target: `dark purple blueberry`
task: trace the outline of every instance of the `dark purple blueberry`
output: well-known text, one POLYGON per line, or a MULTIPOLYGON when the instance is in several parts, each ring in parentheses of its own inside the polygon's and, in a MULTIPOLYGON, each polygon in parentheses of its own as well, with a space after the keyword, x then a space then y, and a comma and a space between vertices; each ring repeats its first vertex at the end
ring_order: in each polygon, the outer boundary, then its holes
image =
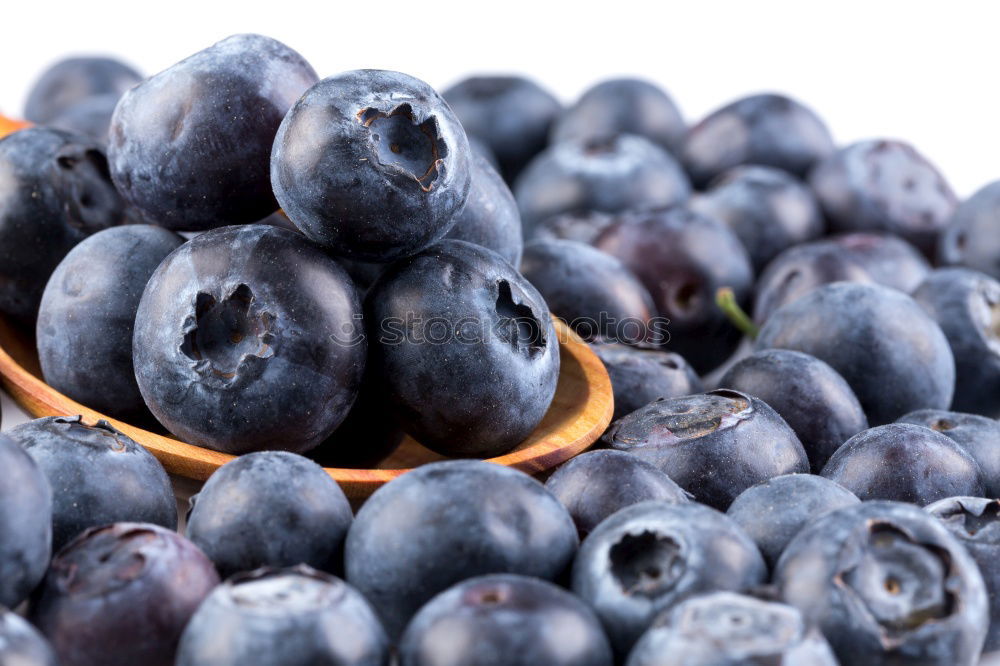
POLYGON ((958 205, 945 227, 939 240, 937 258, 940 263, 946 265, 960 265, 980 271, 1000 280, 1000 180, 984 186, 969 198, 958 205))
POLYGON ((899 237, 888 233, 874 232, 855 232, 834 236, 828 240, 834 245, 841 247, 867 271, 875 282, 898 289, 906 293, 912 293, 932 270, 928 261, 913 245, 899 237))
POLYGON ((53 502, 52 517, 53 551, 57 552, 86 529, 118 522, 138 522, 155 524, 171 530, 176 529, 178 520, 174 494, 169 478, 161 464, 151 453, 105 421, 99 421, 94 425, 86 425, 80 416, 39 418, 10 429, 8 435, 29 453, 46 476, 52 488, 53 502))
POLYGON ((480 461, 449 461, 428 464, 409 472, 381 487, 362 505, 349 532, 345 552, 347 579, 374 605, 391 637, 398 637, 414 613, 431 598, 459 581, 490 573, 515 573, 552 580, 566 573, 578 546, 577 530, 567 510, 538 481, 514 469, 480 461))
POLYGON ((234 576, 215 588, 198 609, 184 631, 177 652, 176 666, 314 666, 320 664, 343 666, 385 666, 388 662, 389 645, 386 635, 370 605, 359 593, 339 579, 303 565, 286 569, 262 569, 234 576))
POLYGON ((382 70, 354 70, 324 79, 305 92, 283 120, 274 140, 270 171, 275 195, 284 212, 307 237, 335 254, 360 260, 385 262, 416 253, 444 236, 455 222, 469 196, 472 177, 472 156, 463 128, 443 99, 426 83, 405 74, 382 70))
POLYGON ((859 502, 858 498, 847 489, 824 477, 808 474, 791 474, 773 478, 745 490, 731 504, 727 513, 757 545, 769 566, 773 567, 789 542, 805 525, 828 512, 859 502))
POLYGON ((365 305, 373 378, 380 385, 388 411, 410 435, 439 454, 460 457, 491 457, 511 450, 534 430, 550 406, 559 376, 558 340, 547 306, 537 290, 495 252, 463 241, 447 240, 390 267, 368 293, 365 305))
POLYGON ((133 329, 140 298, 149 279, 164 258, 185 241, 180 236, 160 227, 149 225, 129 225, 103 230, 86 239, 71 250, 54 271, 43 294, 36 327, 36 337, 40 365, 46 383, 67 396, 101 413, 131 422, 148 422, 152 419, 136 384, 132 354, 133 329))
POLYGON ((788 350, 770 349, 753 353, 734 364, 719 381, 719 386, 755 396, 773 408, 795 432, 807 453, 813 473, 818 473, 833 453, 849 438, 868 427, 866 416, 857 398, 843 377, 826 363, 807 354, 788 350))
POLYGON ((739 344, 741 335, 716 305, 716 292, 723 287, 731 288, 738 303, 747 304, 753 283, 753 272, 747 253, 738 239, 727 227, 713 219, 681 208, 624 216, 601 233, 595 244, 597 248, 621 260, 649 290, 658 314, 669 320, 667 348, 682 355, 701 374, 709 372, 728 358, 739 344))
POLYGON ((673 398, 701 392, 703 388, 701 380, 690 365, 680 355, 654 348, 626 345, 601 341, 591 342, 591 348, 604 365, 610 377, 614 396, 614 420, 621 418, 660 398, 673 398))
POLYGON ((59 666, 55 653, 45 638, 27 621, 12 611, 0 607, 0 663, 10 666, 59 666))
POLYGON ((936 519, 915 506, 898 502, 864 502, 829 513, 805 527, 789 544, 779 562, 773 580, 785 602, 800 609, 807 623, 817 625, 831 644, 841 665, 895 666, 901 664, 920 664, 924 666, 973 666, 978 663, 989 621, 986 587, 974 561, 954 536, 936 519))
POLYGON ((586 537, 598 524, 621 509, 644 501, 655 500, 671 503, 687 502, 689 498, 686 492, 653 465, 638 457, 620 451, 610 450, 596 450, 579 455, 560 466, 545 483, 546 488, 566 507, 574 521, 581 539, 586 537))
POLYGON ((475 136, 467 135, 467 139, 473 155, 485 159, 499 174, 500 170, 500 165, 495 153, 484 141, 475 136))
POLYGON ((53 128, 76 133, 87 137, 103 145, 107 144, 109 136, 111 121, 120 96, 113 93, 87 97, 75 103, 64 110, 45 125, 53 128))
POLYGON ((980 415, 930 409, 912 412, 899 418, 896 423, 907 423, 927 427, 951 439, 975 459, 982 471, 986 497, 1000 497, 1000 422, 980 415))
POLYGON ((143 80, 143 76, 130 66, 118 60, 107 57, 74 57, 59 61, 45 70, 37 80, 29 93, 24 112, 26 120, 39 124, 49 124, 73 106, 97 96, 109 95, 116 100, 129 89, 143 80))
POLYGON ((950 405, 955 383, 955 362, 946 338, 940 328, 913 299, 897 290, 879 285, 841 282, 822 286, 776 311, 765 323, 756 341, 758 349, 779 348, 804 352, 826 362, 848 382, 863 408, 871 425, 880 425, 891 422, 905 413, 924 408, 944 409, 950 405))
POLYGON ((881 231, 893 233, 912 243, 928 256, 934 256, 938 235, 946 225, 957 204, 956 196, 944 178, 930 162, 907 143, 888 140, 869 140, 852 144, 839 150, 818 164, 809 175, 809 181, 832 229, 836 231, 881 231))
POLYGON ((44 576, 52 551, 52 491, 44 473, 27 453, 11 438, 0 434, 0 537, 0 606, 14 608, 28 596, 44 576))
POLYGON ((822 475, 842 485, 863 500, 890 500, 925 505, 947 497, 958 496, 981 496, 984 491, 984 477, 980 466, 966 450, 947 437, 926 427, 909 424, 892 423, 865 430, 847 441, 830 459, 822 471, 822 475))
POLYGON ((693 496, 696 501, 723 510, 745 489, 774 477, 785 474, 809 472, 809 462, 801 444, 792 430, 773 409, 757 398, 731 390, 717 390, 706 393, 656 401, 615 422, 601 438, 609 447, 630 453, 650 462, 693 496))
POLYGON ((562 109, 560 102, 550 93, 531 80, 516 76, 473 76, 461 81, 444 91, 443 95, 468 133, 485 143, 497 158, 501 172, 509 184, 513 182, 522 169, 546 146, 551 126, 562 109))
POLYGON ((584 211, 572 211, 555 215, 539 222, 533 230, 533 238, 539 240, 546 240, 561 239, 593 244, 602 232, 615 221, 616 215, 590 210, 584 211))
POLYGON ((485 158, 476 155, 471 158, 471 187, 464 207, 445 238, 467 241, 488 248, 499 254, 515 267, 519 265, 523 249, 522 228, 518 207, 511 191, 500 175, 485 158))
POLYGON ((176 230, 196 230, 257 221, 278 208, 271 186, 269 160, 278 126, 296 100, 318 79, 313 69, 299 54, 278 41, 260 35, 234 35, 189 57, 141 83, 122 97, 112 118, 108 151, 112 177, 125 198, 165 227, 176 230))
POLYGON ((331 259, 299 234, 267 225, 244 225, 211 230, 184 244, 161 264, 147 285, 137 313, 133 350, 137 381, 148 407, 162 424, 186 442, 234 454, 269 448, 305 452, 322 442, 343 421, 358 393, 365 363, 366 350, 359 298, 347 274, 331 259))
POLYGON ((764 582, 768 570, 754 543, 724 514, 697 503, 672 504, 650 501, 627 507, 601 523, 583 542, 573 566, 572 591, 597 612, 618 656, 623 658, 659 614, 688 598, 711 591, 744 591, 764 582))
POLYGON ((41 586, 32 599, 28 617, 51 642, 63 666, 173 666, 176 648, 182 632, 197 608, 219 582, 219 577, 208 558, 193 544, 176 533, 154 525, 135 523, 117 523, 88 530, 68 545, 55 557, 41 586))
POLYGON ((813 164, 832 153, 834 145, 828 129, 820 118, 809 108, 790 98, 775 94, 758 94, 739 99, 713 112, 689 130, 681 154, 686 169, 696 187, 704 187, 717 176, 733 167, 746 164, 755 164, 779 168, 801 177, 805 175, 813 164))

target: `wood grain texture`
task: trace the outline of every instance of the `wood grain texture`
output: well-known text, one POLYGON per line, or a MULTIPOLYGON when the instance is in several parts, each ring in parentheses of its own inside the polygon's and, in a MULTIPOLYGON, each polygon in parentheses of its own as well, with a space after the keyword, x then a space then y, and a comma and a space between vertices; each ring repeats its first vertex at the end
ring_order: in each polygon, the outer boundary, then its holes
MULTIPOLYGON (((606 429, 613 413, 613 397, 609 378, 603 365, 586 344, 561 321, 555 320, 560 346, 561 370, 555 397, 543 420, 529 438, 507 454, 489 460, 494 463, 513 467, 531 474, 544 474, 571 457, 589 448, 606 429)), ((195 446, 107 417, 71 399, 48 386, 42 379, 32 336, 0 318, 0 381, 15 401, 34 417, 74 415, 79 414, 88 422, 104 419, 150 450, 160 461, 169 473, 201 481, 208 478, 218 467, 233 459, 230 455, 195 446)), ((367 497, 379 487, 416 466, 443 458, 408 437, 396 452, 375 469, 327 468, 327 472, 337 481, 351 500, 358 501, 367 497)))

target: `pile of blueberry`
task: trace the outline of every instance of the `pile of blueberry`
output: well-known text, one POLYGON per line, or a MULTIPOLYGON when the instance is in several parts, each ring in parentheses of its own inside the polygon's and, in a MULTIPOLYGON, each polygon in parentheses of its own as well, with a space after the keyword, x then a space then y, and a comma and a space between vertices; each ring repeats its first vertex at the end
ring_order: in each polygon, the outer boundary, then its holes
POLYGON ((34 125, 0 138, 0 315, 35 335, 42 374, 52 387, 103 413, 238 457, 215 472, 192 501, 182 534, 170 479, 152 454, 111 425, 70 415, 33 420, 0 434, 0 663, 24 665, 676 666, 972 666, 1000 645, 1000 243, 1000 182, 961 202, 931 163, 906 142, 874 139, 839 148, 816 113, 786 96, 767 94, 738 99, 689 128, 669 95, 647 82, 627 79, 600 82, 568 108, 526 78, 489 76, 466 79, 441 95, 411 75, 377 70, 350 71, 321 80, 301 55, 271 38, 239 34, 146 78, 114 59, 65 60, 43 73, 23 114, 34 125), (480 460, 508 452, 535 430, 552 402, 561 366, 552 312, 588 342, 611 374, 616 414, 597 446, 540 479, 480 460), (321 466, 374 467, 391 455, 406 433, 450 460, 427 464, 388 483, 357 508, 321 466))

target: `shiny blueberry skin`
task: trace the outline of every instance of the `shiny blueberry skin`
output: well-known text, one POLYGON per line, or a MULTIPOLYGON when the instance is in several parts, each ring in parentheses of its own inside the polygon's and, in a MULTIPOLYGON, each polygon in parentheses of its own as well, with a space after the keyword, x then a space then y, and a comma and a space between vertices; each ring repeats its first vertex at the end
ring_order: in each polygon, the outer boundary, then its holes
POLYGON ((111 120, 119 98, 118 94, 105 94, 88 97, 70 106, 46 124, 50 127, 80 134, 106 146, 108 142, 111 120))
POLYGON ((560 466, 545 483, 546 488, 568 509, 582 540, 602 521, 623 508, 646 501, 655 500, 671 503, 687 502, 689 498, 686 492, 675 483, 665 474, 643 459, 624 452, 612 450, 596 450, 579 455, 560 466))
POLYGON ((613 421, 621 418, 649 404, 659 398, 673 398, 701 392, 703 388, 701 380, 690 365, 680 355, 654 348, 626 345, 603 341, 596 341, 591 344, 591 349, 603 363, 611 379, 614 398, 614 408, 613 421))
POLYGON ((204 599, 220 581, 209 559, 190 542, 174 532, 154 525, 138 523, 118 523, 87 530, 68 545, 55 557, 41 586, 32 599, 28 617, 51 642, 63 666, 173 666, 176 647, 184 627, 204 599))
POLYGON ((940 410, 919 410, 900 417, 896 423, 907 423, 927 427, 951 439, 974 458, 982 470, 986 497, 1000 497, 1000 422, 980 415, 940 410))
POLYGON ((833 152, 834 145, 828 129, 820 118, 809 108, 790 98, 775 94, 759 94, 739 99, 713 112, 689 130, 680 156, 695 187, 705 187, 713 179, 730 168, 745 164, 755 164, 779 168, 801 177, 817 162, 833 152))
POLYGON ((925 505, 950 496, 981 496, 984 491, 984 477, 980 466, 968 452, 951 439, 926 427, 909 424, 893 423, 865 430, 847 441, 830 459, 822 471, 823 476, 839 483, 863 500, 890 500, 925 505))
POLYGON ((600 141, 609 139, 621 134, 633 134, 642 136, 670 151, 675 151, 684 139, 687 129, 686 123, 673 99, 659 87, 645 80, 622 78, 603 81, 586 90, 576 102, 560 115, 552 130, 552 142, 575 141, 600 141))
POLYGON ((895 288, 906 293, 912 293, 928 275, 932 269, 927 259, 910 243, 895 235, 882 232, 854 232, 833 236, 828 240, 832 244, 842 248, 866 270, 875 282, 895 288))
POLYGON ((27 453, 8 435, 0 435, 0 498, 0 606, 14 608, 24 600, 44 576, 52 551, 52 491, 44 473, 27 453))
POLYGON ((0 310, 26 323, 33 323, 44 288, 52 272, 71 248, 91 233, 126 221, 126 207, 109 178, 107 160, 98 144, 84 137, 46 128, 31 128, 13 133, 0 140, 0 172, 7 184, 0 193, 0 310))
POLYGON ((532 239, 543 240, 561 239, 593 244, 603 230, 610 226, 616 219, 615 215, 592 210, 584 210, 563 213, 547 218, 538 223, 533 230, 532 239))
POLYGON ((747 489, 734 500, 727 511, 727 515, 734 520, 757 545, 769 566, 773 567, 786 546, 805 525, 824 514, 842 507, 858 503, 859 499, 847 489, 826 478, 810 474, 791 474, 773 478, 747 489))
POLYGON ((1000 282, 986 274, 964 268, 945 268, 930 273, 912 296, 939 325, 947 338, 955 359, 956 369, 955 393, 950 408, 956 411, 980 414, 994 418, 1000 417, 1000 299, 1000 282))
POLYGON ((983 187, 966 200, 960 203, 947 223, 939 240, 937 256, 939 263, 946 265, 962 265, 988 274, 1000 280, 1000 214, 1000 180, 983 187))
POLYGON ((465 205, 445 238, 467 241, 493 250, 514 266, 519 266, 523 249, 522 226, 517 204, 511 191, 495 168, 485 158, 474 154, 471 159, 471 187, 465 205))
POLYGON ((555 391, 560 368, 557 336, 545 302, 534 287, 496 253, 464 241, 446 240, 388 269, 366 295, 366 316, 373 374, 380 385, 389 411, 409 434, 439 454, 461 457, 489 457, 509 451, 533 431, 548 409, 555 391))
POLYGON ((456 583, 475 576, 493 573, 513 573, 553 580, 568 570, 578 545, 577 531, 567 510, 538 481, 513 469, 485 462, 464 460, 430 463, 405 474, 380 488, 362 505, 349 532, 345 552, 347 580, 371 602, 382 619, 390 637, 398 637, 413 614, 432 597, 456 583))
POLYGON ((59 666, 55 653, 45 638, 27 621, 12 611, 0 607, 0 663, 11 666, 59 666))
POLYGON ((801 444, 793 431, 776 412, 760 399, 738 392, 724 389, 706 393, 656 401, 615 422, 601 439, 609 447, 627 452, 648 461, 665 473, 699 502, 723 510, 745 489, 774 477, 786 474, 808 472, 809 462, 801 444))
POLYGON ((572 591, 596 611, 617 654, 623 657, 660 612, 692 596, 716 590, 744 591, 765 581, 768 570, 754 543, 724 514, 697 503, 672 504, 653 501, 627 507, 604 521, 584 540, 573 566, 572 591))
POLYGON ((645 138, 626 134, 602 141, 590 142, 573 141, 554 144, 538 155, 521 174, 514 186, 514 193, 520 208, 526 235, 530 236, 536 225, 547 218, 560 214, 588 210, 610 213, 633 209, 648 209, 672 206, 686 201, 690 197, 691 188, 686 175, 670 153, 645 138))
POLYGON ((356 397, 364 368, 366 351, 358 297, 349 277, 333 260, 299 234, 267 225, 244 225, 211 230, 186 243, 163 262, 148 283, 137 312, 133 348, 136 376, 142 395, 153 414, 168 429, 186 442, 233 454, 272 448, 303 452, 322 442, 343 421, 356 397))
POLYGON ((899 141, 871 140, 855 143, 841 149, 817 165, 809 176, 809 181, 833 231, 882 231, 894 233, 911 242, 928 256, 934 256, 937 237, 955 210, 957 197, 937 169, 910 145, 899 141))
POLYGON ((955 666, 972 666, 978 662, 989 622, 986 586, 972 558, 943 524, 917 507, 903 503, 879 501, 856 504, 828 514, 809 524, 792 540, 779 561, 773 580, 784 601, 800 609, 808 622, 817 624, 831 645, 841 664, 955 666))
POLYGON ((191 56, 141 83, 122 97, 112 118, 108 151, 112 177, 124 197, 168 229, 192 231, 257 221, 279 208, 271 188, 269 160, 278 127, 290 107, 318 79, 312 68, 299 54, 278 41, 259 35, 234 35, 191 56))
POLYGON ((501 173, 509 183, 514 181, 526 164, 546 146, 551 126, 562 109, 560 102, 550 93, 531 80, 515 76, 475 76, 463 80, 444 91, 443 95, 468 133, 486 144, 499 161, 501 173))
POLYGON ((849 438, 868 427, 867 418, 857 398, 845 380, 826 363, 810 355, 788 350, 772 349, 756 352, 742 359, 732 366, 719 381, 719 386, 755 396, 773 408, 795 432, 807 453, 812 471, 818 473, 833 453, 849 438))
POLYGON ((444 236, 456 220, 469 195, 472 178, 471 153, 464 130, 444 100, 428 84, 406 74, 381 70, 355 70, 327 78, 310 88, 289 111, 276 135, 271 160, 271 179, 277 199, 285 213, 306 236, 335 254, 361 260, 385 262, 414 254, 444 236))
POLYGON ((776 311, 765 323, 756 341, 758 349, 781 348, 804 352, 826 362, 848 382, 865 411, 870 425, 880 425, 891 422, 905 413, 924 408, 946 409, 951 403, 955 381, 955 362, 944 333, 913 299, 895 289, 878 285, 840 282, 820 287, 776 311))
POLYGON ((600 623, 590 608, 568 592, 548 582, 519 575, 497 574, 479 577, 463 582, 436 596, 415 615, 400 642, 400 666, 539 666, 610 666, 614 663, 611 649, 600 623))
POLYGON ((286 569, 262 569, 234 576, 215 588, 198 609, 185 629, 178 646, 176 666, 242 666, 248 664, 259 666, 313 666, 319 664, 342 666, 385 666, 388 662, 388 640, 372 608, 360 594, 341 580, 303 565, 286 569))
POLYGON ((178 235, 155 225, 127 225, 104 230, 87 238, 71 250, 54 271, 43 294, 36 327, 36 337, 40 363, 46 383, 71 398, 101 413, 131 422, 152 420, 135 380, 132 353, 132 340, 136 312, 144 289, 150 277, 164 258, 185 241, 178 235))
POLYGON ((595 242, 597 248, 621 260, 649 290, 658 313, 669 320, 667 349, 679 353, 700 373, 707 373, 725 361, 740 343, 741 335, 716 305, 716 291, 724 286, 732 289, 737 301, 746 305, 753 285, 753 271, 748 255, 736 235, 721 223, 708 217, 679 207, 667 210, 624 216, 602 232, 595 242))
POLYGON ((764 666, 772 664, 782 666, 839 666, 829 645, 818 630, 806 622, 798 610, 785 604, 727 592, 717 592, 686 600, 662 614, 643 635, 629 656, 626 666, 764 666))
POLYGON ((77 57, 59 61, 44 72, 35 83, 29 94, 24 113, 27 120, 39 124, 49 124, 74 106, 97 96, 108 95, 116 99, 143 80, 143 76, 130 66, 115 59, 104 57, 77 57))
POLYGON ((565 240, 534 240, 526 245, 519 271, 540 293, 552 313, 567 322, 579 335, 588 340, 598 337, 632 343, 649 339, 649 322, 656 314, 651 295, 634 274, 618 259, 583 243, 565 240))
POLYGON ((33 420, 11 429, 7 434, 29 453, 49 480, 53 497, 52 523, 53 527, 53 551, 57 552, 86 529, 118 522, 136 522, 151 523, 173 530, 177 528, 177 510, 172 486, 164 468, 151 453, 105 421, 99 421, 94 425, 86 425, 79 416, 69 417, 48 417, 33 420))
POLYGON ((1000 500, 975 497, 953 497, 940 500, 926 507, 926 511, 940 519, 965 548, 976 563, 983 577, 989 597, 990 611, 990 626, 983 652, 989 652, 1000 648, 1000 500))
POLYGON ((240 456, 215 471, 198 494, 192 497, 185 535, 210 558, 223 578, 262 567, 285 567, 303 563, 321 570, 336 573, 341 569, 343 544, 353 516, 347 498, 337 484, 319 465, 299 455, 282 451, 263 451, 240 456))

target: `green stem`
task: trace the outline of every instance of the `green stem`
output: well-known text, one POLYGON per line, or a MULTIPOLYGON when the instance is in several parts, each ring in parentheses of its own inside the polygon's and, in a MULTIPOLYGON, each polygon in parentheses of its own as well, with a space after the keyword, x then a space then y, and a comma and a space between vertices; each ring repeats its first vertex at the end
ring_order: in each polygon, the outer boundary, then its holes
POLYGON ((727 317, 734 326, 752 340, 758 336, 760 329, 744 311, 737 302, 735 295, 731 288, 727 287, 722 287, 717 290, 716 297, 716 304, 727 317))

